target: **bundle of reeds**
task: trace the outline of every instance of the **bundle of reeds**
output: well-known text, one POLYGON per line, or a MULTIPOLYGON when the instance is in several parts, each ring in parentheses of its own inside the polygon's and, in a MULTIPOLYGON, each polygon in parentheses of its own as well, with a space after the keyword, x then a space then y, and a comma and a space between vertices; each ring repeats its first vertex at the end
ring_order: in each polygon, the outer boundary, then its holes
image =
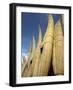
POLYGON ((62 28, 60 21, 60 20, 56 23, 55 28, 54 35, 54 39, 53 52, 53 57, 52 61, 54 74, 57 75, 63 75, 64 73, 64 39, 63 35, 62 28))
POLYGON ((64 34, 64 15, 62 15, 62 26, 63 36, 64 34))
POLYGON ((40 60, 40 63, 38 73, 39 76, 47 76, 48 74, 48 72, 50 68, 51 61, 52 53, 53 39, 54 25, 53 16, 51 15, 49 15, 49 19, 47 29, 45 33, 45 34, 42 45, 43 49, 40 60))
POLYGON ((40 46, 42 43, 42 34, 40 26, 39 29, 39 34, 37 47, 35 53, 34 58, 32 59, 34 59, 32 63, 33 73, 32 77, 33 76, 38 76, 38 72, 40 60, 41 53, 40 46))
POLYGON ((64 15, 62 15, 62 23, 64 26, 64 15))
POLYGON ((35 51, 36 46, 35 41, 34 35, 33 37, 33 43, 32 47, 33 46, 31 50, 31 45, 30 44, 29 55, 28 60, 26 65, 26 69, 25 67, 22 73, 23 78, 24 77, 28 77, 32 76, 32 70, 33 72, 32 68, 32 64, 35 51))

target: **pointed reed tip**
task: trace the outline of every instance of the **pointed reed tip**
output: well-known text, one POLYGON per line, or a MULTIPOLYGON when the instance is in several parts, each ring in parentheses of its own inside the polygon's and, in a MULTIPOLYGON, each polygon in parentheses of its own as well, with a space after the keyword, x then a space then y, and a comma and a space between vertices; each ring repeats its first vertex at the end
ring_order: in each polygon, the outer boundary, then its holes
POLYGON ((59 20, 58 20, 55 25, 55 30, 58 31, 62 31, 61 21, 59 20))
POLYGON ((64 15, 62 15, 62 24, 64 24, 64 15))
POLYGON ((56 22, 55 27, 61 26, 61 23, 60 19, 56 22))
POLYGON ((53 19, 53 15, 51 14, 49 14, 49 18, 52 19, 53 19))
POLYGON ((49 14, 48 21, 49 19, 48 23, 49 21, 48 25, 50 23, 54 23, 53 15, 51 14, 49 14))

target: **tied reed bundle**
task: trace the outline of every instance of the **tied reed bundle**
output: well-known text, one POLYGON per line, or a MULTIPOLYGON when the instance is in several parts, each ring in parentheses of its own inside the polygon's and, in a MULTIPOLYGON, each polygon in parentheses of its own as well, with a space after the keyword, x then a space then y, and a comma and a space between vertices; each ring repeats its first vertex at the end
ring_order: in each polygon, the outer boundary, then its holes
POLYGON ((43 45, 43 49, 40 60, 39 70, 37 71, 39 71, 38 75, 41 76, 47 76, 48 74, 48 72, 50 68, 51 60, 52 52, 53 38, 54 27, 54 23, 52 15, 49 15, 49 19, 47 29, 43 40, 43 44, 41 45, 43 45))
POLYGON ((42 34, 40 26, 39 29, 39 35, 37 47, 35 53, 33 60, 34 59, 33 61, 35 61, 31 63, 33 64, 34 62, 33 68, 32 66, 33 70, 33 76, 38 76, 38 72, 40 60, 41 53, 40 48, 40 46, 42 42, 42 34))
POLYGON ((52 58, 53 70, 55 75, 63 75, 64 73, 64 39, 61 25, 60 20, 56 23, 55 28, 54 35, 54 39, 53 52, 53 60, 52 58))
POLYGON ((64 34, 64 15, 62 15, 62 26, 63 36, 64 34))
POLYGON ((31 50, 31 45, 30 44, 29 55, 28 60, 26 65, 26 69, 25 67, 22 73, 22 77, 28 77, 32 76, 32 70, 33 72, 32 64, 35 51, 36 47, 36 44, 34 36, 33 37, 33 42, 31 43, 33 43, 32 47, 33 46, 31 50))

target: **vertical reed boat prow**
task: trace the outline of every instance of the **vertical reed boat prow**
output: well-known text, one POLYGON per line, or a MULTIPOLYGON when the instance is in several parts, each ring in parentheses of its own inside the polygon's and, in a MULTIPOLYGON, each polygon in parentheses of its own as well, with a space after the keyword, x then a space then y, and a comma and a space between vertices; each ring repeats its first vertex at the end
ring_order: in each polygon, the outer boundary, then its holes
POLYGON ((40 26, 39 29, 39 34, 37 46, 34 57, 33 59, 34 59, 32 63, 33 72, 33 76, 38 76, 39 63, 40 63, 41 50, 40 50, 42 42, 42 34, 40 26))
POLYGON ((33 43, 32 48, 32 52, 30 53, 29 60, 29 64, 28 75, 27 74, 28 77, 32 76, 33 70, 32 65, 34 61, 33 59, 35 54, 36 47, 36 43, 35 38, 33 35, 33 40, 32 45, 33 43))
POLYGON ((62 23, 64 26, 64 15, 62 15, 62 23))
POLYGON ((32 76, 32 71, 31 64, 33 63, 30 63, 34 61, 32 61, 33 59, 33 58, 36 46, 35 41, 35 39, 33 35, 33 40, 32 45, 33 43, 32 48, 30 44, 29 53, 28 60, 26 65, 26 69, 25 67, 22 73, 22 77, 28 77, 32 76))
POLYGON ((34 35, 33 38, 32 47, 32 51, 30 53, 29 57, 29 61, 32 62, 34 55, 36 47, 36 43, 34 35))
POLYGON ((64 15, 62 15, 62 26, 63 36, 64 34, 64 15))
POLYGON ((57 75, 63 75, 64 73, 64 39, 63 35, 62 28, 60 21, 60 20, 56 23, 55 28, 54 35, 54 39, 53 52, 53 60, 52 61, 54 74, 57 75))
POLYGON ((39 67, 39 76, 47 76, 48 74, 48 72, 50 68, 51 61, 52 53, 53 39, 54 25, 53 16, 51 15, 49 15, 49 19, 48 24, 44 37, 42 45, 43 49, 41 56, 41 59, 39 67))

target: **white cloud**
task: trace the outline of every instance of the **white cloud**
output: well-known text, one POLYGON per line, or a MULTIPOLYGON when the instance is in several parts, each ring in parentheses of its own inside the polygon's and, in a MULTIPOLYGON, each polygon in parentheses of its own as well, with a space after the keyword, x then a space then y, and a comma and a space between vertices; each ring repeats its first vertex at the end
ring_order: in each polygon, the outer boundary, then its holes
POLYGON ((26 59, 27 61, 28 58, 28 54, 24 53, 22 53, 22 57, 26 59))

